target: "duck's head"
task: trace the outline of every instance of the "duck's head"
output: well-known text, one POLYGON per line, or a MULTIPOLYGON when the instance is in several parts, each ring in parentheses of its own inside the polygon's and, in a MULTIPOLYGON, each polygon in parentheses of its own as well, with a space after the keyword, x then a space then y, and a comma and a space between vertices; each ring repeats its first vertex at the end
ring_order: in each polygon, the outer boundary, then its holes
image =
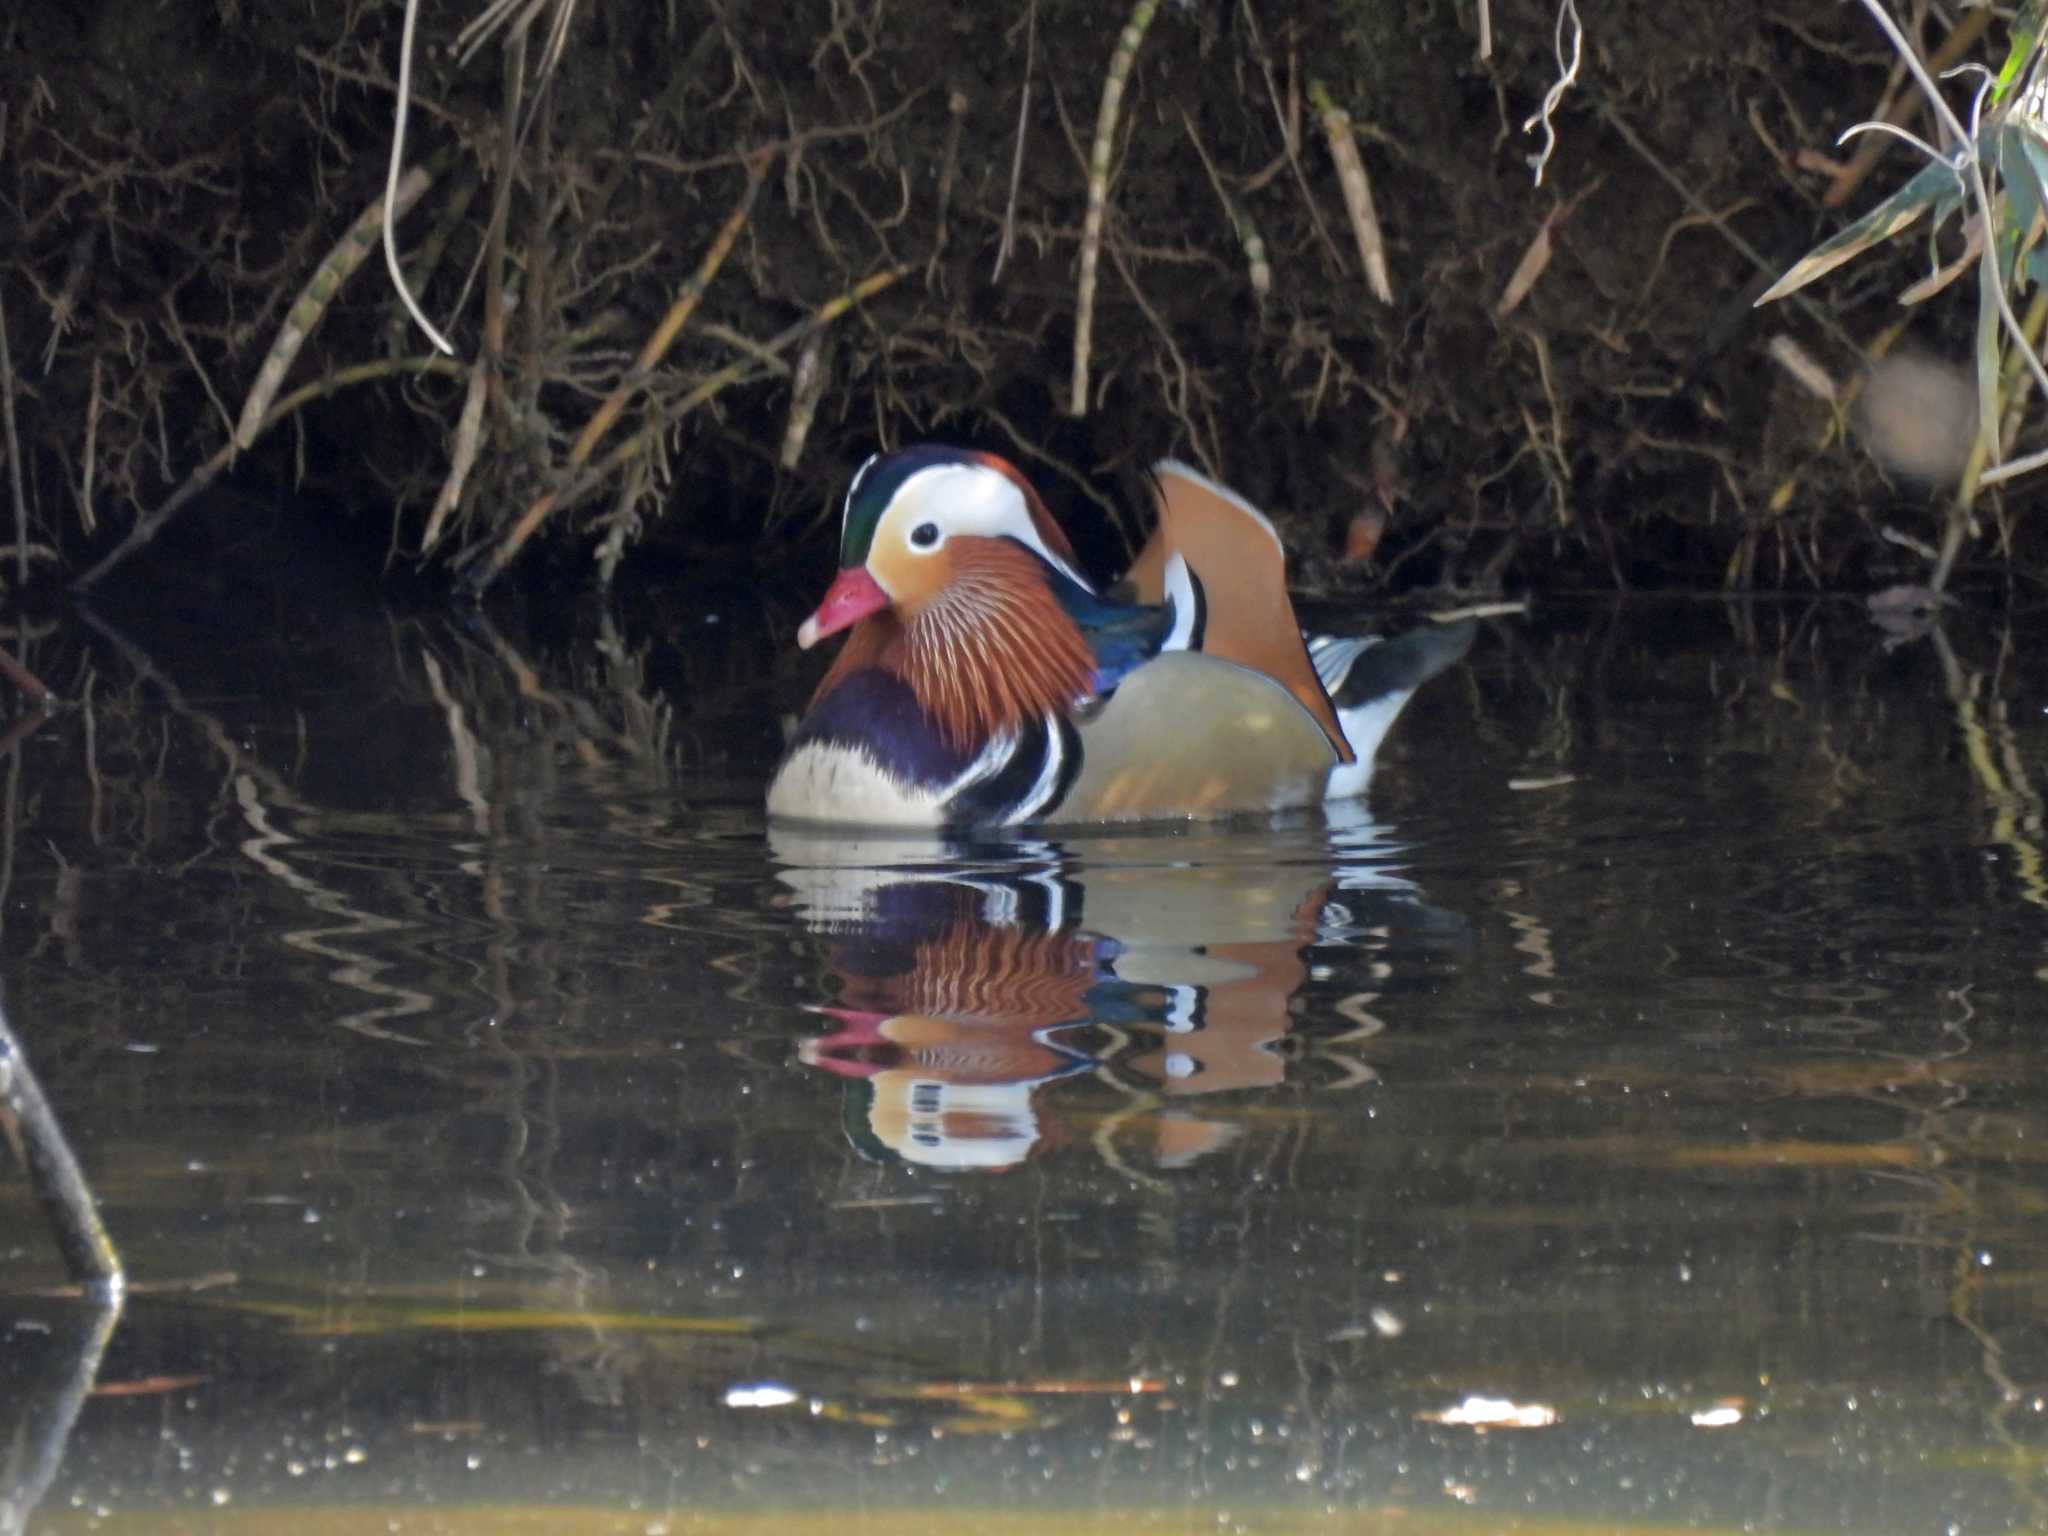
POLYGON ((996 455, 947 447, 923 446, 872 457, 854 474, 843 510, 840 570, 820 604, 798 630, 798 643, 805 648, 876 613, 889 609, 908 624, 965 579, 993 571, 994 563, 987 558, 995 541, 1011 541, 1083 587, 1069 542, 1018 470, 996 455))

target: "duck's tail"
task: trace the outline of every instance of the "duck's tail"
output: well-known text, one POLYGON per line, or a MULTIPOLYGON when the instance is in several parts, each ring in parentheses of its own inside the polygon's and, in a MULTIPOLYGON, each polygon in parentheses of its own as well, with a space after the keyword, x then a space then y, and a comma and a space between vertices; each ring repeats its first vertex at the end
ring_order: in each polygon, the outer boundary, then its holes
POLYGON ((1307 650, 1318 677, 1330 696, 1356 759, 1333 770, 1326 797, 1335 800, 1361 795, 1368 789, 1376 750, 1415 689, 1465 656, 1477 631, 1477 620, 1467 618, 1446 624, 1430 623, 1390 639, 1378 637, 1308 636, 1307 650))

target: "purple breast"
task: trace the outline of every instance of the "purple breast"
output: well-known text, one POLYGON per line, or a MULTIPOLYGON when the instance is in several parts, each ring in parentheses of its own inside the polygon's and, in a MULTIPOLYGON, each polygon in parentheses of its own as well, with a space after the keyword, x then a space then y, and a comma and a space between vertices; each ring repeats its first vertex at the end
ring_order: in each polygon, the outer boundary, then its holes
POLYGON ((970 753, 949 746, 920 706, 907 682, 891 671, 870 668, 850 674, 806 714, 789 745, 792 752, 807 744, 825 744, 865 750, 894 778, 922 786, 938 786, 955 778, 972 758, 970 753))

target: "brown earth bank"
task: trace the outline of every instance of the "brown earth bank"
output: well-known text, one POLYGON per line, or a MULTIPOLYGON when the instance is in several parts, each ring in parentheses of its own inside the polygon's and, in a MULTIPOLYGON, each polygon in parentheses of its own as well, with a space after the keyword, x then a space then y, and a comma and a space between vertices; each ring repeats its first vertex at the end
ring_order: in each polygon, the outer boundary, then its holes
MULTIPOLYGON (((396 3, 18 0, 0 29, 0 303, 6 322, 9 448, 33 571, 76 580, 117 548, 133 563, 169 558, 141 543, 215 477, 270 500, 343 508, 363 546, 482 585, 515 568, 588 583, 634 564, 742 553, 765 573, 829 560, 828 523, 850 470, 876 447, 934 438, 1002 451, 1038 480, 1098 570, 1119 558, 1150 460, 1170 453, 1206 467, 1276 512, 1310 587, 1867 586, 1924 578, 1945 494, 1880 466, 1850 395, 1873 354, 1949 360, 1903 414, 1922 424, 1967 390, 1977 307, 1968 281, 1911 310, 1896 299, 1931 263, 1924 239, 1875 250, 1779 305, 1751 307, 1764 284, 1919 168, 1903 146, 1851 180, 1842 129, 1918 98, 1866 11, 1834 0, 1586 6, 1580 67, 1549 113, 1555 140, 1538 185, 1530 164, 1572 27, 1546 0, 1112 1, 801 0, 529 1, 464 51, 468 7, 426 4, 418 17, 396 244, 421 308, 455 347, 444 357, 402 311, 379 246, 406 12, 396 3), (1343 163, 1354 151, 1376 216, 1389 298, 1376 295, 1343 163), (1828 406, 1779 358, 1805 358, 1835 383, 1828 406)), ((2022 516, 2031 481, 1980 496, 1960 576, 2029 587, 2047 552, 2022 516)), ((1925 49, 1998 64, 2004 25, 1918 3, 1902 21, 1925 49)))

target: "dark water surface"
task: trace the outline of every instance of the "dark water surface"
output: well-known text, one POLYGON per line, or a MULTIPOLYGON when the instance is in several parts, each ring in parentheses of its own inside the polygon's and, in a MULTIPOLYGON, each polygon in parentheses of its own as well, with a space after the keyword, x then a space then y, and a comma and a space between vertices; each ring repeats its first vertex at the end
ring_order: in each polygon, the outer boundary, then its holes
POLYGON ((2048 871, 2042 860, 2043 634, 1972 622, 1888 650, 1854 604, 1557 606, 1491 627, 1396 729, 1367 815, 1264 826, 937 845, 771 831, 757 808, 785 712, 803 697, 786 614, 680 593, 637 616, 471 624, 292 594, 103 605, 104 629, 68 619, 25 647, 54 685, 89 698, 0 759, 0 969, 12 1015, 73 1132, 138 1282, 52 1477, 44 1453, 87 1333, 16 1165, 0 1158, 0 1500, 41 1492, 26 1531, 1454 1531, 1678 1528, 1900 1532, 2048 1530, 2048 871))

